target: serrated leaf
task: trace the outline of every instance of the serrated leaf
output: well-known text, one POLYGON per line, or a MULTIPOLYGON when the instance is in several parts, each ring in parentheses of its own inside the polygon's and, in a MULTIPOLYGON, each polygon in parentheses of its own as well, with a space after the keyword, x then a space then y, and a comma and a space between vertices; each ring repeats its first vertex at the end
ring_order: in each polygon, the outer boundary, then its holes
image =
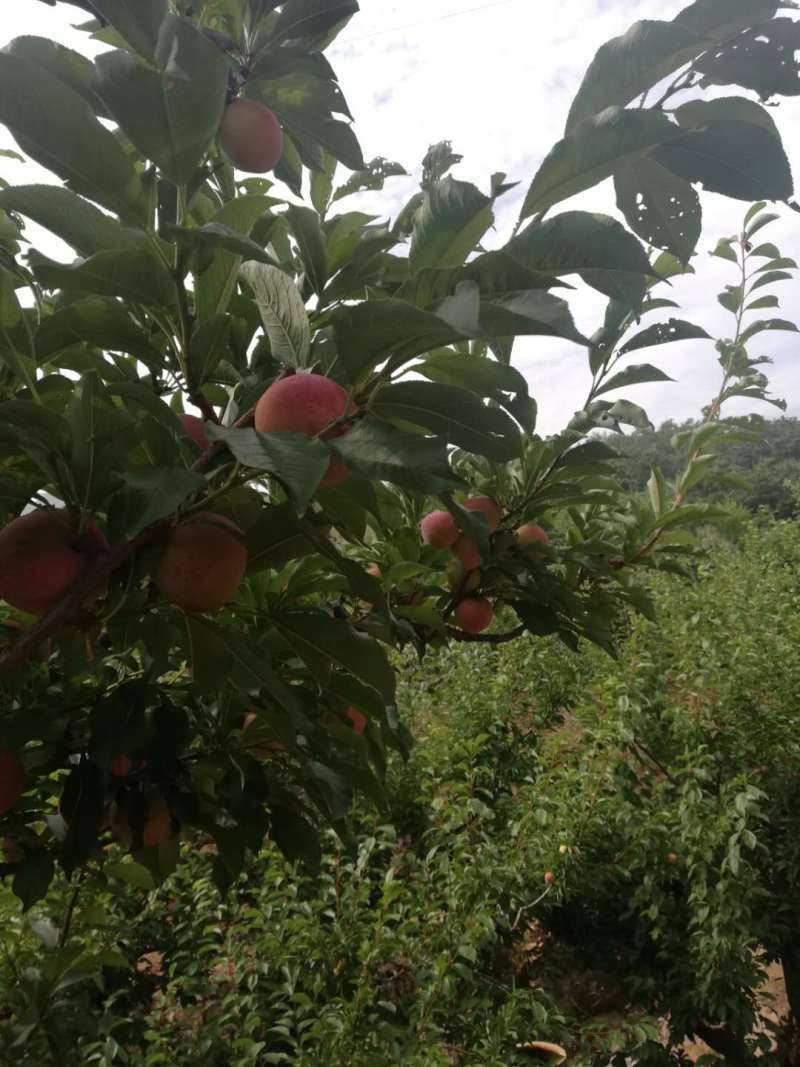
POLYGON ((688 181, 701 183, 706 190, 743 200, 766 199, 788 200, 794 190, 791 171, 778 131, 772 119, 764 108, 747 99, 734 97, 693 101, 678 108, 675 116, 689 132, 655 149, 654 158, 674 174, 688 181))
POLYGON ((240 462, 249 467, 267 471, 275 476, 292 496, 298 514, 304 513, 330 462, 332 452, 326 443, 302 434, 278 432, 270 433, 259 433, 252 429, 226 428, 209 424, 207 430, 210 441, 223 441, 240 462))
POLYGON ((643 247, 619 222, 608 216, 573 210, 532 225, 507 245, 508 252, 531 269, 552 274, 579 273, 585 282, 612 298, 635 308, 641 304, 645 290, 645 277, 651 274, 651 265, 643 247))
POLYGON ((0 121, 7 126, 23 152, 70 184, 75 191, 90 198, 123 215, 137 215, 142 205, 142 186, 133 164, 111 132, 100 123, 83 97, 44 68, 18 56, 3 51, 0 55, 0 121))
POLYGON ((253 290, 270 345, 273 358, 296 369, 307 368, 310 348, 310 324, 302 297, 293 280, 281 270, 267 265, 249 262, 242 265, 241 274, 253 290))
MULTIPOLYGON (((375 640, 357 632, 348 622, 323 613, 306 611, 282 613, 273 617, 274 624, 299 655, 307 661, 310 669, 315 670, 322 657, 374 688, 387 703, 394 703, 395 675, 383 649, 375 640)), ((323 682, 329 680, 327 674, 323 682)))
POLYGON ((128 248, 143 248, 147 246, 147 238, 144 232, 123 226, 89 202, 64 187, 49 185, 26 185, 0 189, 0 207, 20 213, 61 238, 81 255, 89 257, 96 252, 128 248))
POLYGON ((191 21, 170 13, 159 27, 158 47, 170 57, 163 69, 157 71, 128 52, 120 50, 103 53, 97 59, 98 80, 97 90, 116 121, 145 158, 155 162, 167 178, 178 185, 186 184, 192 177, 217 131, 223 114, 227 81, 227 64, 223 55, 191 21))
POLYGON ((450 469, 445 441, 404 432, 382 420, 368 417, 360 422, 344 436, 335 439, 331 442, 332 448, 343 457, 348 466, 371 480, 390 482, 399 486, 432 494, 456 490, 463 487, 463 482, 450 469))
POLYGON ((404 424, 420 426, 467 451, 501 462, 519 457, 521 446, 519 430, 507 414, 499 409, 488 407, 471 393, 461 388, 437 383, 409 381, 395 384, 382 389, 371 405, 371 409, 378 417, 404 424))
POLYGON ((624 166, 646 155, 656 147, 675 136, 676 128, 664 115, 648 110, 627 110, 617 107, 610 107, 599 114, 584 120, 553 148, 542 164, 528 192, 521 213, 523 219, 549 208, 561 201, 586 190, 613 175, 624 166))
POLYGON ((103 251, 69 265, 41 260, 34 262, 34 272, 41 285, 48 289, 60 289, 69 293, 120 297, 126 300, 156 307, 169 308, 175 305, 177 299, 175 283, 164 267, 149 251, 127 249, 116 251, 103 251))
POLYGON ((455 267, 463 264, 468 254, 472 251, 493 222, 492 201, 472 184, 455 180, 451 176, 447 176, 427 191, 421 208, 415 218, 409 259, 412 274, 429 267, 455 267))
POLYGON ((567 122, 566 133, 570 132, 583 120, 613 105, 623 106, 655 85, 673 71, 698 55, 705 49, 705 42, 688 28, 676 23, 651 20, 643 20, 634 24, 624 35, 613 39, 601 46, 591 63, 572 105, 567 122))

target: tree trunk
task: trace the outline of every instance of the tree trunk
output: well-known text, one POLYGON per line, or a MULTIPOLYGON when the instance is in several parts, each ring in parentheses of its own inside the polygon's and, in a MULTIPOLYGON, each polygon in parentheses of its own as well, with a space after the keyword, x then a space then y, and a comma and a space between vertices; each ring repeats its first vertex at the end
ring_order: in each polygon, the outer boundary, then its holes
POLYGON ((695 1029, 696 1035, 702 1040, 714 1051, 724 1057, 726 1067, 752 1067, 753 1058, 748 1051, 744 1042, 728 1029, 718 1028, 703 1024, 699 1024, 695 1029))

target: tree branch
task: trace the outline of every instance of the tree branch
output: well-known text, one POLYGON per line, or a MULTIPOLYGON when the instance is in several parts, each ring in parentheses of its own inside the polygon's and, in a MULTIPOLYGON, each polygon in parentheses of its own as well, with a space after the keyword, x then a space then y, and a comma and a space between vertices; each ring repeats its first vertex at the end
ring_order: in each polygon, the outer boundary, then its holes
POLYGON ((482 643, 498 645, 510 642, 519 638, 526 632, 526 627, 521 625, 514 630, 506 633, 498 634, 471 634, 453 627, 447 627, 447 633, 454 640, 465 643, 482 643))

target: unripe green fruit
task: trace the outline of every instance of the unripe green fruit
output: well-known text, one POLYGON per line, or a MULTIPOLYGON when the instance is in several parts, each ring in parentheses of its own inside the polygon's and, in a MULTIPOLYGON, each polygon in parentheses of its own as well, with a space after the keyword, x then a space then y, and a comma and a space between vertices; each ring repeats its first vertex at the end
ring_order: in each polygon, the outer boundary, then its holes
POLYGON ((0 748, 0 817, 6 814, 24 791, 26 774, 24 765, 17 752, 6 748, 0 748))
POLYGON ((436 510, 425 516, 420 523, 420 530, 423 541, 427 544, 440 549, 451 549, 460 535, 452 515, 444 510, 436 510))
POLYGON ((482 558, 478 549, 474 542, 464 535, 461 535, 455 543, 452 550, 455 557, 459 561, 466 571, 471 571, 477 569, 482 564, 482 558))
MULTIPOLYGON (((301 373, 292 375, 276 382, 267 389, 257 403, 255 413, 255 427, 258 432, 292 432, 314 437, 320 435, 327 426, 353 410, 348 404, 348 393, 336 382, 321 375, 301 373)), ((326 473, 320 483, 320 488, 331 488, 343 483, 350 474, 342 458, 333 456, 326 473)), ((323 435, 324 440, 346 434, 346 426, 341 426, 323 435)))
POLYGON ((490 602, 483 598, 467 597, 458 604, 455 610, 455 617, 459 627, 467 633, 474 634, 480 634, 489 627, 494 617, 494 611, 490 602))
POLYGON ((210 443, 206 434, 204 421, 199 417, 184 413, 179 415, 178 417, 183 426, 186 436, 189 438, 203 450, 207 449, 210 443))
POLYGON ((222 516, 209 512, 199 512, 178 525, 172 532, 162 555, 155 577, 156 585, 165 599, 185 610, 202 612, 217 610, 233 597, 244 577, 247 561, 247 551, 236 535, 241 532, 234 523, 222 516))
POLYGON ((502 515, 501 509, 494 500, 486 496, 471 498, 464 502, 464 508, 481 512, 486 518, 489 528, 489 532, 493 534, 499 525, 502 515))
POLYGON ((75 533, 66 510, 40 509, 12 520, 0 533, 0 596, 16 609, 35 615, 43 615, 66 594, 92 560, 108 547, 106 539, 93 523, 82 536, 75 533))
POLYGON ((220 139, 223 150, 236 168, 249 173, 265 173, 273 170, 280 160, 283 153, 284 141, 280 124, 272 111, 259 101, 241 98, 234 101, 226 108, 220 129, 220 139))

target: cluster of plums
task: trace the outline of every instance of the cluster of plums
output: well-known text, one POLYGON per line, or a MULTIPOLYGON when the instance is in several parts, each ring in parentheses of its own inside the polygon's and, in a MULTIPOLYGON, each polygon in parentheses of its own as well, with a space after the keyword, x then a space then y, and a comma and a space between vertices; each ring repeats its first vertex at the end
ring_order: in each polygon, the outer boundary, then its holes
MULTIPOLYGON (((0 596, 15 609, 40 617, 59 601, 93 561, 109 549, 107 541, 96 525, 90 523, 81 534, 74 527, 71 515, 64 509, 39 509, 14 519, 0 533, 0 596)), ((153 579, 163 598, 187 611, 216 611, 232 598, 246 573, 247 555, 240 529, 230 520, 207 510, 188 515, 170 530, 153 579)), ((334 381, 317 374, 297 374, 272 384, 261 397, 255 409, 255 428, 262 433, 286 431, 309 435, 335 436, 347 429, 339 424, 323 435, 325 429, 348 411, 348 393, 334 381)), ((321 483, 322 487, 337 485, 347 478, 349 472, 340 457, 332 457, 321 483)), ((194 416, 183 415, 184 432, 201 447, 208 447, 203 421, 194 416)))
MULTIPOLYGON (((424 542, 438 549, 450 550, 462 568, 459 589, 462 596, 455 608, 455 618, 461 630, 474 635, 480 634, 490 626, 494 617, 494 608, 491 602, 484 597, 472 595, 481 585, 480 569, 483 562, 480 552, 474 541, 459 529, 453 516, 449 511, 437 510, 425 516, 420 525, 420 531, 424 542)), ((472 497, 463 503, 464 508, 482 513, 486 519, 490 535, 497 530, 503 517, 499 506, 490 496, 472 497)), ((546 531, 534 523, 526 523, 516 530, 516 540, 519 547, 525 550, 537 545, 547 546, 550 540, 546 531)))

